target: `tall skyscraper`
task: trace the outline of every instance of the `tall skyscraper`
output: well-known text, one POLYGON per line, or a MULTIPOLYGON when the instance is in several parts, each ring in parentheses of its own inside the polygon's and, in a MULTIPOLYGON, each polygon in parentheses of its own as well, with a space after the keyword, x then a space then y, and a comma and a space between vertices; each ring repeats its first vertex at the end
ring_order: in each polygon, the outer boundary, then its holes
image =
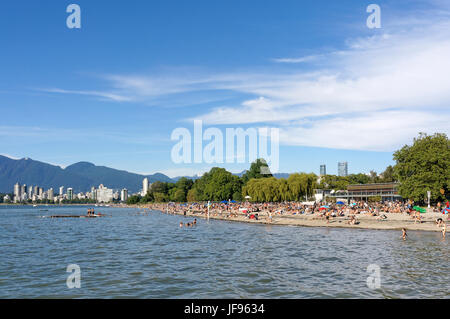
POLYGON ((59 194, 61 197, 64 193, 64 186, 61 186, 59 189, 59 194))
POLYGON ((51 188, 48 190, 48 194, 47 198, 50 200, 53 200, 54 198, 54 193, 53 188, 51 188))
POLYGON ((25 200, 25 198, 27 195, 27 185, 25 184, 21 186, 21 199, 24 200, 25 200))
POLYGON ((122 202, 126 202, 128 198, 128 190, 126 189, 122 189, 121 192, 121 200, 122 202))
POLYGON ((338 165, 338 176, 344 177, 348 176, 348 162, 339 162, 338 165))
POLYGON ((14 202, 17 202, 21 200, 21 188, 19 183, 16 183, 14 186, 14 202))
POLYGON ((95 187, 91 187, 91 199, 96 201, 97 199, 97 191, 95 187))
POLYGON ((149 182, 148 178, 144 178, 143 183, 142 196, 144 196, 148 193, 149 187, 149 182))
POLYGON ((73 200, 73 190, 72 188, 68 188, 67 191, 67 199, 69 200, 73 200))
POLYGON ((320 165, 320 176, 325 176, 326 174, 326 165, 320 165))

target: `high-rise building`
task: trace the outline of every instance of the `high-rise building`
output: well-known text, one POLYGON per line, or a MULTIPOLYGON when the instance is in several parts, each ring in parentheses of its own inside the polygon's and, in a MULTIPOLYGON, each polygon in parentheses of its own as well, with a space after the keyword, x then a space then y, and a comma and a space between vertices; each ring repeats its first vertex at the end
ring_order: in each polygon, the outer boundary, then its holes
POLYGON ((126 189, 122 189, 121 192, 121 200, 122 202, 126 202, 128 199, 128 190, 126 189))
POLYGON ((38 186, 34 186, 33 190, 33 194, 37 196, 39 195, 39 187, 38 186))
POLYGON ((16 183, 14 186, 14 202, 17 202, 21 200, 21 188, 19 183, 16 183))
POLYGON ((67 199, 69 200, 73 200, 73 190, 72 188, 68 188, 67 191, 67 199))
POLYGON ((320 165, 320 176, 325 176, 326 174, 326 165, 320 165))
POLYGON ((348 176, 348 162, 339 162, 338 165, 338 176, 344 177, 348 176))
POLYGON ((96 198, 97 202, 102 203, 107 203, 112 201, 113 199, 113 190, 111 189, 109 189, 103 185, 100 185, 96 192, 97 193, 96 198))
POLYGON ((27 198, 27 185, 25 184, 21 186, 21 200, 26 200, 27 198))
POLYGON ((28 189, 28 198, 31 199, 33 195, 33 186, 30 186, 28 189))
POLYGON ((59 189, 59 194, 60 196, 64 195, 64 186, 61 186, 59 189))
POLYGON ((53 188, 50 188, 47 193, 48 193, 48 196, 46 197, 50 200, 53 200, 54 198, 54 192, 53 188))
POLYGON ((97 191, 95 187, 91 187, 91 197, 90 197, 91 199, 96 201, 97 199, 97 191))
POLYGON ((142 196, 144 196, 148 193, 149 187, 149 182, 148 178, 144 178, 143 183, 142 196))

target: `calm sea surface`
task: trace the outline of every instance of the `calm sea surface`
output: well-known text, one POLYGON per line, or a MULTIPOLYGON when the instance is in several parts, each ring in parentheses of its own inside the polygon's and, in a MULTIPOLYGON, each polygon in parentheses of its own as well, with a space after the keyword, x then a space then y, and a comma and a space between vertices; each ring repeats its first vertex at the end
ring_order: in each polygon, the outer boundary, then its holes
POLYGON ((179 221, 187 222, 191 219, 154 212, 144 215, 137 209, 126 209, 98 207, 97 211, 111 216, 97 219, 48 219, 40 216, 63 214, 84 214, 87 208, 71 207, 46 208, 38 207, 0 207, 0 298, 413 298, 450 298, 449 237, 444 242, 440 233, 410 232, 406 243, 402 239, 399 231, 384 231, 252 225, 241 223, 199 220, 195 228, 179 228, 179 221), (66 271, 68 264, 78 264, 81 269, 81 289, 69 289, 65 283, 69 275, 66 271), (369 289, 366 280, 371 274, 366 271, 370 263, 380 266, 381 288, 369 289))

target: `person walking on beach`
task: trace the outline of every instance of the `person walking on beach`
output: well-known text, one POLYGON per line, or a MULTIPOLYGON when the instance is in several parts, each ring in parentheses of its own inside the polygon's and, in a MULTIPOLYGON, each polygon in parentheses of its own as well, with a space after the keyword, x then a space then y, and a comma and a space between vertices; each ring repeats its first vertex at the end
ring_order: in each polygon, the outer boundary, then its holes
POLYGON ((328 224, 330 223, 330 219, 331 213, 328 211, 326 214, 327 225, 328 224))
POLYGON ((406 229, 404 228, 402 228, 402 236, 403 240, 406 240, 407 234, 406 229))

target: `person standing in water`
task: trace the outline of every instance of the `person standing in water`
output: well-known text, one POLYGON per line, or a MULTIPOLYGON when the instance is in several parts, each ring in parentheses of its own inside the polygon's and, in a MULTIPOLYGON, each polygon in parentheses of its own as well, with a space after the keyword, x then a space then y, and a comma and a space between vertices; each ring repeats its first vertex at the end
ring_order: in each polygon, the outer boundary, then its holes
POLYGON ((403 240, 406 240, 407 234, 406 229, 404 228, 402 228, 402 236, 403 240))

